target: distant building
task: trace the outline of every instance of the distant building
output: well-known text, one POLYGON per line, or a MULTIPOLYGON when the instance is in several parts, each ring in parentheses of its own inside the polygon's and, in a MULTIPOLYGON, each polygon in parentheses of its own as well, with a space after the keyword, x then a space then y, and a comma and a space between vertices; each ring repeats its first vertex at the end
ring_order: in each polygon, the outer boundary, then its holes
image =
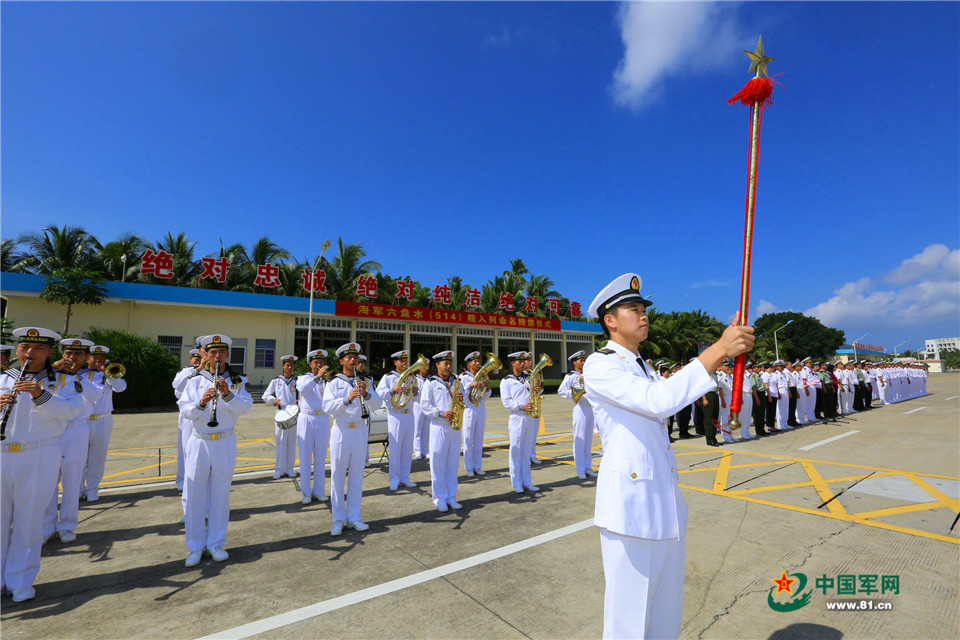
POLYGON ((829 360, 834 361, 839 360, 844 363, 861 360, 866 361, 877 362, 883 360, 887 354, 882 346, 858 342, 854 345, 845 343, 839 347, 833 355, 828 357, 829 360))
POLYGON ((960 337, 946 338, 924 340, 925 344, 924 359, 939 359, 942 352, 952 350, 960 350, 960 337))

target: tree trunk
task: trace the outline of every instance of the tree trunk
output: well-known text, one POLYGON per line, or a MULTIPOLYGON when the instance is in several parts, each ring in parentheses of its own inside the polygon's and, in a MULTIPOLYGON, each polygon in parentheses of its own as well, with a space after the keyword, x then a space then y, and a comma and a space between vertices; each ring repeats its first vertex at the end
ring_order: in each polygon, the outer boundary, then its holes
POLYGON ((68 332, 71 313, 71 309, 72 305, 68 303, 65 318, 64 330, 62 331, 65 337, 68 332))

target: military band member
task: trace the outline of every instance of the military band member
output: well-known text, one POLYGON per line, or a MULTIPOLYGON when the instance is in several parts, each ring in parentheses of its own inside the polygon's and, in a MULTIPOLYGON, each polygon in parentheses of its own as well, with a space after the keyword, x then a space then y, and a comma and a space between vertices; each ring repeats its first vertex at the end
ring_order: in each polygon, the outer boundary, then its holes
POLYGON ((362 519, 361 504, 364 469, 368 456, 367 420, 370 412, 381 406, 381 400, 376 391, 357 371, 357 366, 360 347, 355 343, 347 343, 338 348, 336 353, 343 371, 335 375, 324 389, 323 409, 333 420, 330 442, 331 472, 331 500, 332 520, 331 535, 340 536, 345 525, 358 531, 364 531, 370 528, 362 519))
POLYGON ((764 363, 754 363, 750 377, 750 382, 752 390, 754 394, 753 417, 754 430, 757 437, 764 437, 768 435, 765 426, 765 422, 767 402, 767 386, 762 377, 763 367, 764 363))
POLYGON ((509 467, 511 482, 515 492, 521 494, 526 490, 539 491, 539 487, 533 485, 530 466, 531 456, 531 442, 535 442, 538 425, 536 420, 528 415, 533 408, 530 398, 530 385, 524 373, 528 354, 522 350, 508 355, 512 372, 501 381, 501 402, 510 412, 508 424, 509 438, 509 467), (529 437, 532 431, 533 438, 529 437))
MULTIPOLYGON (((297 389, 297 379, 293 374, 297 357, 293 355, 285 355, 281 357, 282 374, 270 381, 262 396, 263 403, 275 405, 277 412, 299 403, 299 393, 297 389)), ((285 475, 291 478, 295 477, 296 437, 295 423, 285 424, 279 421, 275 421, 275 472, 273 478, 278 479, 285 475)))
MULTIPOLYGON (((377 389, 377 393, 383 401, 388 413, 388 446, 390 454, 388 464, 390 491, 396 491, 401 485, 408 488, 413 488, 417 486, 410 478, 413 450, 414 424, 412 412, 414 403, 419 401, 420 390, 418 386, 409 392, 413 395, 406 406, 398 408, 393 405, 393 398, 404 393, 404 388, 398 385, 399 377, 407 370, 409 362, 407 352, 402 350, 392 354, 395 369, 384 375, 377 389)), ((408 377, 407 384, 414 381, 408 377)))
MULTIPOLYGON (((414 422, 413 451, 413 459, 418 460, 429 456, 429 437, 430 433, 429 422, 429 418, 422 414, 421 403, 422 396, 418 395, 415 399, 413 410, 414 422)), ((429 366, 424 366, 419 369, 415 376, 418 389, 423 389, 429 375, 429 366)))
POLYGON ((797 427, 799 424, 796 415, 799 397, 798 390, 798 379, 795 374, 794 368, 800 366, 790 362, 785 362, 783 373, 786 379, 788 391, 787 397, 788 401, 786 424, 790 427, 797 427))
POLYGON ((24 327, 13 330, 13 337, 17 339, 16 364, 0 373, 0 405, 4 416, 5 438, 0 446, 0 552, 0 591, 12 593, 14 603, 35 598, 33 585, 40 567, 43 513, 50 496, 56 489, 60 452, 57 442, 68 421, 82 414, 83 402, 75 377, 62 373, 55 373, 49 360, 55 345, 61 338, 57 333, 40 327, 24 327), (30 364, 21 372, 21 367, 28 359, 30 364))
POLYGON ((589 314, 601 320, 601 327, 610 339, 605 348, 589 357, 584 368, 589 399, 604 438, 604 454, 600 466, 594 524, 601 528, 601 548, 606 581, 603 638, 649 637, 654 638, 677 638, 680 632, 684 590, 685 540, 687 509, 679 489, 676 461, 665 427, 666 418, 716 386, 710 375, 723 360, 749 351, 754 344, 753 328, 730 325, 719 339, 679 373, 665 380, 657 378, 638 357, 639 344, 648 337, 649 325, 646 309, 650 301, 640 294, 640 276, 629 273, 614 280, 599 293, 589 307, 589 314))
POLYGON ((96 502, 98 498, 98 491, 104 472, 107 453, 113 426, 113 394, 125 391, 128 383, 122 378, 110 378, 103 372, 106 365, 106 357, 111 348, 101 345, 93 345, 87 358, 89 370, 100 374, 91 378, 103 388, 100 396, 91 408, 90 421, 90 438, 81 500, 96 502))
POLYGON ((479 351, 473 351, 465 357, 466 370, 460 374, 461 388, 466 399, 463 417, 464 459, 465 472, 468 477, 472 477, 476 474, 482 476, 486 474, 482 469, 482 456, 486 417, 486 401, 492 395, 488 375, 481 380, 474 379, 482 366, 479 351), (476 396, 475 388, 482 391, 479 402, 474 403, 469 397, 473 392, 476 396))
POLYGON ((230 487, 236 465, 237 445, 235 427, 240 417, 249 412, 252 406, 252 399, 246 387, 246 379, 229 368, 229 357, 232 340, 223 334, 211 334, 201 338, 201 370, 187 382, 178 403, 182 415, 191 422, 191 434, 185 444, 186 457, 184 495, 186 505, 185 522, 186 541, 189 552, 184 566, 191 567, 199 564, 205 551, 218 563, 227 560, 229 556, 224 548, 229 514, 230 487))
POLYGON ((750 428, 752 420, 752 408, 757 398, 751 383, 751 369, 753 366, 753 362, 746 362, 743 375, 742 398, 741 410, 738 415, 741 421, 740 436, 740 441, 750 440, 757 436, 750 436, 750 428))
MULTIPOLYGON (((184 478, 184 462, 185 458, 183 446, 184 441, 190 436, 190 423, 178 413, 178 431, 176 485, 178 490, 182 491, 184 478)), ((179 399, 188 380, 197 374, 200 361, 200 349, 192 349, 189 353, 189 366, 184 367, 175 377, 172 384, 176 398, 179 399)))
POLYGON ((463 395, 457 378, 452 372, 452 361, 455 356, 454 351, 446 350, 432 356, 438 374, 429 377, 424 390, 421 401, 423 414, 429 417, 431 433, 430 444, 430 462, 433 502, 439 511, 445 512, 451 509, 460 509, 461 505, 456 501, 458 460, 460 451, 462 422, 457 424, 454 408, 455 402, 463 402, 463 395))
POLYGON ((16 349, 9 345, 0 345, 0 372, 6 370, 11 357, 11 353, 16 349))
POLYGON ((330 432, 330 419, 323 409, 323 391, 326 383, 324 379, 329 369, 325 362, 327 350, 317 349, 306 354, 311 371, 298 377, 296 384, 299 395, 299 411, 297 421, 297 440, 300 458, 300 486, 302 495, 301 504, 310 504, 313 499, 323 502, 328 500, 325 491, 325 468, 330 432))
POLYGON ((592 453, 594 418, 592 407, 586 397, 584 391, 583 367, 586 359, 586 351, 580 350, 568 357, 573 367, 564 377, 558 390, 558 395, 574 401, 573 414, 573 453, 575 469, 580 480, 598 475, 592 470, 592 453))
POLYGON ((718 383, 719 409, 719 425, 724 443, 730 444, 735 442, 734 437, 729 425, 730 419, 729 403, 732 397, 733 381, 732 375, 733 371, 733 365, 732 361, 726 361, 720 365, 716 374, 718 383))
POLYGON ((92 341, 72 338, 60 341, 64 358, 53 365, 54 369, 67 375, 69 380, 75 379, 82 387, 83 408, 80 413, 68 422, 57 442, 60 450, 59 471, 62 494, 58 509, 58 492, 55 486, 50 498, 44 516, 43 528, 44 542, 56 533, 64 544, 76 540, 75 530, 78 524, 79 499, 89 443, 89 419, 90 409, 103 392, 102 386, 93 381, 94 374, 86 366, 90 347, 94 345, 92 341))

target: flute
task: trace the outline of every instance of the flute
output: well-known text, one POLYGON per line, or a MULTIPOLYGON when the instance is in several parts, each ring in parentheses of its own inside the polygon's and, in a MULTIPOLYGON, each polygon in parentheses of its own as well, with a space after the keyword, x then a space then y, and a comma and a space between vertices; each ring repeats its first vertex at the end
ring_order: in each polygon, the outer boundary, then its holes
MULTIPOLYGON (((14 391, 12 394, 12 398, 8 404, 3 407, 2 417, 0 417, 0 441, 5 440, 6 438, 6 430, 8 421, 13 409, 13 407, 16 403, 20 391, 14 391)), ((26 359, 23 364, 18 375, 17 380, 20 381, 24 373, 31 363, 31 359, 26 359)))

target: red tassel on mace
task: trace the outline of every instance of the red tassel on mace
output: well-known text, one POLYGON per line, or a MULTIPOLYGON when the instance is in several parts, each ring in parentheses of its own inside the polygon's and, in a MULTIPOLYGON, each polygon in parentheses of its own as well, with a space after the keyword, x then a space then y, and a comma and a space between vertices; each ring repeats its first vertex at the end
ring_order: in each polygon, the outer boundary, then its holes
POLYGON ((769 77, 758 77, 752 79, 735 95, 726 102, 732 104, 737 101, 746 106, 753 106, 758 103, 762 106, 766 106, 772 103, 773 84, 769 77))

